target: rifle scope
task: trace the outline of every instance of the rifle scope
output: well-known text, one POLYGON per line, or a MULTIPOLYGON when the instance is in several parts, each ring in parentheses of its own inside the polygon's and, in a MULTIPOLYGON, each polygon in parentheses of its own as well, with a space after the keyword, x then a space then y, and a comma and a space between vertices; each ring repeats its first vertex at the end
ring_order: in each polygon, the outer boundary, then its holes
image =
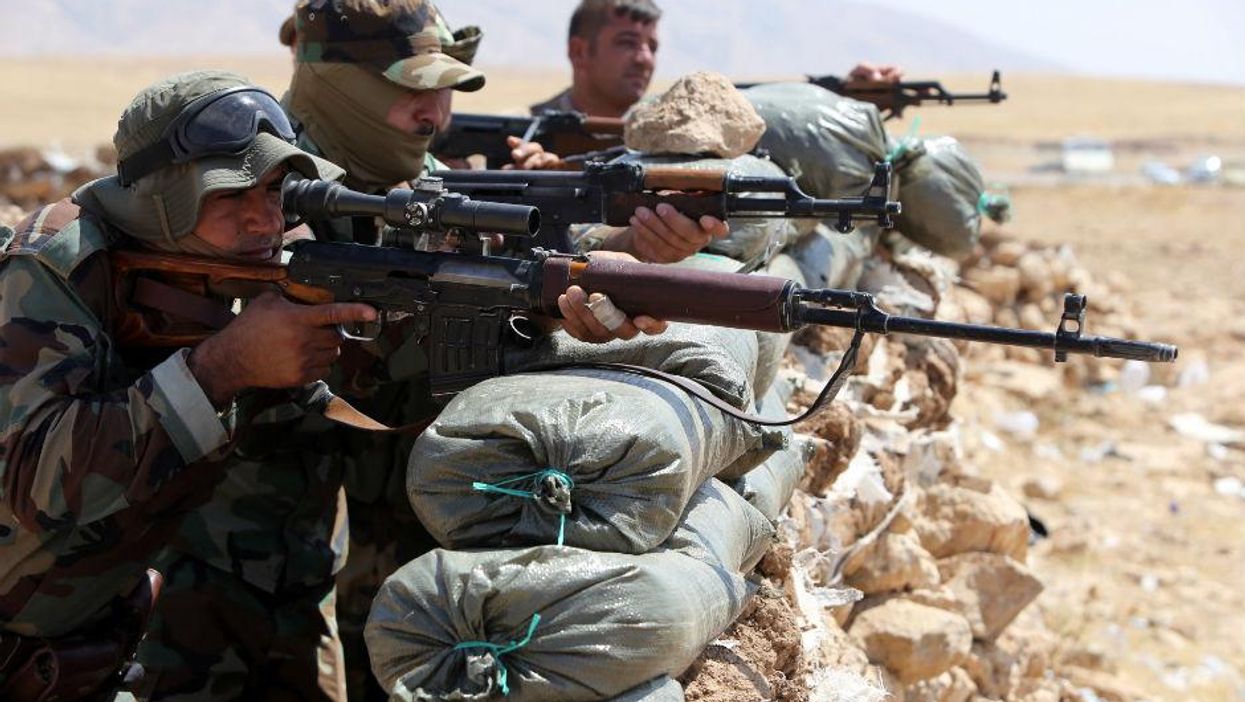
POLYGON ((473 201, 463 195, 445 191, 440 179, 428 178, 419 180, 415 189, 394 189, 383 195, 371 195, 352 190, 334 182, 301 178, 291 174, 282 185, 282 207, 288 222, 354 216, 374 216, 397 228, 424 231, 442 231, 459 228, 478 232, 533 236, 540 228, 540 214, 537 208, 526 205, 473 201))

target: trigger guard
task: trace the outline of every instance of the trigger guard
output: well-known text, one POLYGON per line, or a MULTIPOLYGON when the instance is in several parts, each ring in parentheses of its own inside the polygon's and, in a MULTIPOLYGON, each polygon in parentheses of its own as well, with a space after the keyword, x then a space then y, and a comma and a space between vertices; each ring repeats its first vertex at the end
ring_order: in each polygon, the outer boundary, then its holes
POLYGON ((383 332, 384 328, 384 316, 379 316, 376 325, 376 333, 372 336, 366 336, 354 333, 350 331, 342 324, 337 324, 336 329, 340 337, 344 340, 348 340, 360 342, 371 342, 377 340, 383 332))

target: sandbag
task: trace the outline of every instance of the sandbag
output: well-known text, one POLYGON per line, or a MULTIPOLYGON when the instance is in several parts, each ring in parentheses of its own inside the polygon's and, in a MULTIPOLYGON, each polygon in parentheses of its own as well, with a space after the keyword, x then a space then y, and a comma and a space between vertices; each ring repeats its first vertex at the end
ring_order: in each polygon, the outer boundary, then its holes
MULTIPOLYGON (((776 378, 784 354, 790 343, 792 334, 757 331, 758 359, 753 383, 756 399, 760 400, 768 391, 776 378)), ((795 281, 803 287, 805 284, 805 278, 797 262, 788 254, 779 254, 759 273, 795 281)))
POLYGON ((641 685, 617 697, 611 699, 610 702, 685 702, 683 687, 676 681, 668 677, 664 676, 641 685))
POLYGON ((384 584, 375 599, 365 633, 373 671, 385 689, 414 700, 501 700, 504 680, 508 702, 601 700, 619 695, 657 677, 678 675, 739 615, 751 590, 743 575, 758 561, 772 541, 773 529, 763 516, 719 481, 709 481, 696 493, 671 540, 651 553, 630 555, 554 546, 474 552, 435 550, 398 569, 384 584))
POLYGON ((804 236, 786 251, 796 262, 804 277, 808 288, 826 288, 855 289, 863 273, 865 260, 871 256, 881 233, 876 224, 859 224, 852 233, 842 234, 823 224, 819 224, 815 229, 804 236))
POLYGON ((732 480, 760 463, 782 443, 780 433, 738 421, 663 381, 612 370, 569 369, 561 371, 492 378, 459 393, 415 443, 408 466, 407 491, 413 509, 438 543, 448 548, 490 547, 555 543, 626 553, 643 553, 667 539, 696 488, 714 474, 732 480))
POLYGON ((899 186, 898 197, 902 204, 902 213, 896 217, 896 229, 916 243, 944 256, 962 258, 971 254, 979 239, 982 213, 1001 223, 1008 217, 1011 201, 987 193, 980 170, 961 144, 952 137, 913 138, 902 139, 894 157, 899 186))
MULTIPOLYGON (((776 522, 790 500, 804 472, 807 462, 812 457, 813 445, 800 435, 796 434, 788 427, 785 431, 786 445, 772 454, 764 463, 750 471, 733 483, 732 487, 754 507, 772 521, 776 522)), ((786 403, 790 396, 791 386, 781 383, 773 386, 758 406, 758 413, 768 418, 783 419, 787 417, 786 403)))
POLYGON ((742 91, 765 121, 767 128, 758 145, 788 174, 796 178, 802 189, 816 197, 827 198, 859 196, 865 192, 872 179, 875 163, 883 160, 888 152, 888 138, 876 106, 841 96, 809 83, 772 83, 758 85, 742 91))
MULTIPOLYGON (((798 237, 799 233, 791 220, 772 218, 754 219, 739 217, 728 220, 729 235, 722 239, 716 239, 707 245, 703 251, 724 256, 748 265, 747 270, 754 270, 762 266, 791 241, 798 237)), ((695 170, 727 170, 737 175, 787 178, 787 173, 771 160, 748 154, 731 159, 630 152, 617 158, 614 162, 634 162, 646 165, 672 165, 695 170)))

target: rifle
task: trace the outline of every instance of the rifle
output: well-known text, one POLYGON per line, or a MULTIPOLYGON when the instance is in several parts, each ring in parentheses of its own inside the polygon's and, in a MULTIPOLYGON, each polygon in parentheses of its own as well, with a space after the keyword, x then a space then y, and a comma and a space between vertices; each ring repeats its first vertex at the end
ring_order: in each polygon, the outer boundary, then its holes
MULTIPOLYGON (((226 262, 165 254, 124 251, 111 253, 121 281, 150 272, 171 271, 210 278, 216 284, 240 284, 241 296, 251 296, 272 288, 300 302, 355 301, 374 305, 381 313, 380 327, 390 312, 415 316, 415 331, 426 345, 433 396, 446 398, 477 382, 507 372, 507 351, 531 342, 523 331, 531 315, 559 317, 558 297, 572 285, 608 295, 618 307, 633 315, 646 314, 660 319, 784 333, 812 323, 857 330, 836 376, 839 385, 849 372, 864 333, 900 333, 1050 349, 1061 362, 1069 352, 1148 361, 1174 361, 1178 352, 1174 345, 1084 335, 1085 297, 1070 295, 1056 333, 929 320, 889 314, 878 308, 870 294, 846 290, 804 288, 792 281, 776 277, 712 272, 612 258, 577 256, 535 249, 528 258, 426 252, 401 248, 312 241, 294 242, 288 265, 226 262)), ((313 218, 325 215, 320 198, 287 182, 283 195, 286 211, 313 218)), ((198 343, 184 334, 171 342, 149 327, 143 337, 120 338, 121 345, 184 345, 198 343)), ((350 215, 341 204, 352 199, 338 197, 337 214, 350 215)), ((200 329, 199 341, 214 330, 200 329)), ((838 387, 832 379, 823 395, 838 387)))
MULTIPOLYGON (((834 218, 837 231, 849 233, 857 220, 875 221, 884 228, 892 227, 892 216, 901 213, 900 203, 890 200, 891 163, 876 163, 873 179, 861 198, 817 199, 803 192, 792 177, 743 176, 724 170, 699 170, 676 167, 645 166, 634 163, 586 163, 583 171, 496 171, 456 170, 436 171, 429 175, 440 179, 446 189, 480 201, 533 205, 541 211, 541 224, 534 245, 571 253, 568 229, 571 224, 592 223, 625 226, 638 206, 650 208, 665 202, 693 220, 707 214, 720 219, 760 218, 834 218)), ((322 183, 311 187, 333 189, 334 185, 322 183)))
POLYGON ((449 129, 438 136, 430 151, 441 159, 464 159, 472 155, 484 155, 488 169, 496 169, 512 161, 511 149, 506 142, 506 136, 518 136, 524 141, 537 141, 550 151, 564 157, 611 149, 622 145, 623 120, 619 118, 590 117, 582 113, 572 112, 552 112, 532 117, 453 113, 449 129))
MULTIPOLYGON (((883 111, 885 120, 901 117, 904 109, 930 101, 950 106, 958 102, 987 102, 996 104, 1006 99, 1007 95, 1002 91, 1000 71, 994 70, 986 93, 953 93, 944 88, 939 81, 904 81, 894 83, 843 79, 832 75, 806 76, 808 82, 840 95, 876 105, 883 111)), ((738 89, 750 88, 761 83, 735 84, 738 89)))

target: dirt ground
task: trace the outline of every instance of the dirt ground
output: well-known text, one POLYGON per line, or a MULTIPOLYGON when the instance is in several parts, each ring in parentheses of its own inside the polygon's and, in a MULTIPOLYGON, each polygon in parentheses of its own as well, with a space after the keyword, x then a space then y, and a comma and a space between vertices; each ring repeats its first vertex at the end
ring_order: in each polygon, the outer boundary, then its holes
MULTIPOLYGON (((1119 699, 1245 701, 1245 494, 1236 480, 1245 482, 1245 442, 1212 443, 1183 436, 1172 425, 1172 417, 1191 413, 1245 432, 1245 191, 1242 187, 1145 185, 1135 176, 1139 162, 1159 158, 1181 168, 1195 154, 1220 154, 1229 163, 1245 164, 1245 90, 1237 88, 1004 75, 1009 101, 1000 107, 924 108, 920 132, 960 135, 984 165, 988 175, 1009 183, 1017 215, 1001 231, 1026 241, 1069 246, 1093 274, 1127 290, 1123 304, 1140 337, 1180 344, 1181 358, 1173 368, 1156 368, 1149 381, 1167 389, 1161 400, 1110 389, 1094 392, 1047 382, 1057 372, 1039 367, 1017 383, 1008 364, 970 358, 953 414, 962 420, 968 461, 1019 496, 1050 533, 1033 548, 1030 564, 1047 586, 1036 607, 1072 656, 1106 657, 1128 684, 1119 699), (1050 146, 1070 135, 1092 135, 1113 141, 1124 178, 1109 177, 1078 182, 1031 178, 1054 153, 1050 146), (999 427, 999 417, 1022 409, 1034 412, 1040 423, 1034 436, 1022 438, 999 427)), ((2 61, 0 70, 0 146, 56 144, 81 154, 109 139, 119 112, 133 92, 152 79, 185 68, 214 65, 237 69, 279 92, 290 71, 285 58, 192 60, 2 61)), ((563 76, 492 73, 488 90, 456 98, 461 111, 513 111, 560 88, 563 76)), ((966 91, 985 87, 982 77, 956 77, 946 82, 966 91)), ((907 121, 893 124, 896 133, 911 128, 907 121)), ((1086 330, 1095 331, 1092 311, 1086 330)))

